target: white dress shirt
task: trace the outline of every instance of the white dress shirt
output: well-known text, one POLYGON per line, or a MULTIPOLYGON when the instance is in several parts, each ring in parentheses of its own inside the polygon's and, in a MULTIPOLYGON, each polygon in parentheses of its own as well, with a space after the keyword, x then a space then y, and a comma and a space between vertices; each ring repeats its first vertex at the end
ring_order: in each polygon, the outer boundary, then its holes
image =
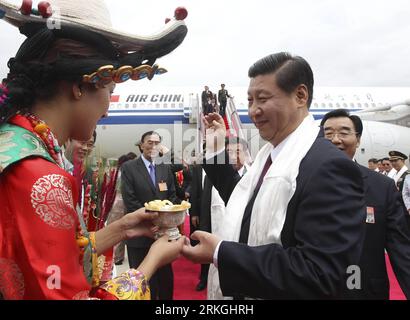
POLYGON ((405 206, 407 210, 410 210, 410 175, 407 175, 404 181, 403 189, 402 191, 402 195, 405 206))

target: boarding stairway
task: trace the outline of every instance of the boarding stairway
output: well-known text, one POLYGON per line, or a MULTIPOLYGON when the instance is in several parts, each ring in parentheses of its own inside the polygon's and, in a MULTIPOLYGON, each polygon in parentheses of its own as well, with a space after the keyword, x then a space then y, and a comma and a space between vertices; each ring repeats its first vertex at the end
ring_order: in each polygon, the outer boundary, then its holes
MULTIPOLYGON (((189 100, 190 118, 190 123, 196 123, 197 131, 197 145, 196 147, 199 153, 203 153, 203 145, 205 141, 206 126, 204 120, 204 115, 202 111, 202 104, 198 94, 190 94, 189 100)), ((248 140, 244 133, 243 125, 238 114, 234 99, 233 97, 228 98, 228 99, 224 117, 223 117, 227 131, 227 137, 238 137, 246 141, 248 140)), ((250 164, 252 160, 249 150, 247 150, 247 159, 250 164)))

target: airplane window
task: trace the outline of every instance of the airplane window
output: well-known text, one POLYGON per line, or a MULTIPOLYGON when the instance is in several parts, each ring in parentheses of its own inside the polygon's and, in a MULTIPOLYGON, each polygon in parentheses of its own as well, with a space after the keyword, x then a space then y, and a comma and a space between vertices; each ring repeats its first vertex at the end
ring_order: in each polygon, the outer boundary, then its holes
POLYGON ((160 108, 160 103, 156 103, 155 107, 156 105, 156 108, 160 108))
POLYGON ((361 108, 362 106, 362 104, 360 103, 358 103, 358 107, 361 108))
POLYGON ((318 108, 318 103, 314 103, 314 107, 317 108, 318 108))
POLYGON ((137 108, 137 104, 135 102, 133 105, 133 109, 136 109, 137 108))
POLYGON ((369 106, 368 103, 365 103, 364 106, 366 108, 370 107, 369 106))
POLYGON ((376 104, 374 103, 372 103, 372 107, 376 107, 376 104))
POLYGON ((166 103, 164 103, 163 107, 166 108, 168 108, 168 104, 166 103))
POLYGON ((129 104, 125 104, 125 108, 128 109, 129 108, 129 104))
POLYGON ((180 103, 179 106, 181 108, 185 107, 184 106, 183 103, 180 103))
POLYGON ((324 103, 320 104, 322 105, 322 108, 326 108, 326 104, 324 103))
POLYGON ((329 103, 329 107, 332 108, 333 108, 333 104, 331 103, 329 103))
POLYGON ((348 108, 348 105, 345 103, 343 103, 343 107, 346 108, 348 108))
POLYGON ((336 103, 336 108, 340 108, 340 104, 338 103, 336 103))
POLYGON ((171 105, 171 108, 175 108, 176 106, 175 102, 174 104, 173 102, 171 105))
POLYGON ((351 108, 354 108, 354 103, 352 103, 350 104, 351 108))

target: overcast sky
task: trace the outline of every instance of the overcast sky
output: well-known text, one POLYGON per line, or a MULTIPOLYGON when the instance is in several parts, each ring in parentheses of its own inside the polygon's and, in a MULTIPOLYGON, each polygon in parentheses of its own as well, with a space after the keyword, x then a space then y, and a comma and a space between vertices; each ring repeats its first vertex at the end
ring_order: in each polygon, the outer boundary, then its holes
MULTIPOLYGON (((284 1, 264 0, 106 0, 111 12, 114 27, 128 32, 146 35, 158 30, 164 23, 165 17, 172 17, 175 7, 184 6, 188 9, 188 17, 186 21, 189 30, 185 42, 171 54, 158 60, 159 65, 168 69, 169 73, 156 78, 148 85, 155 86, 187 86, 208 84, 212 88, 223 82, 229 86, 244 86, 248 84, 247 71, 249 66, 258 59, 268 54, 280 51, 287 51, 304 57, 312 66, 317 86, 410 86, 410 0, 288 0, 284 1)), ((9 58, 15 54, 23 38, 16 29, 3 22, 0 25, 0 77, 4 77, 7 71, 6 64, 9 58)))

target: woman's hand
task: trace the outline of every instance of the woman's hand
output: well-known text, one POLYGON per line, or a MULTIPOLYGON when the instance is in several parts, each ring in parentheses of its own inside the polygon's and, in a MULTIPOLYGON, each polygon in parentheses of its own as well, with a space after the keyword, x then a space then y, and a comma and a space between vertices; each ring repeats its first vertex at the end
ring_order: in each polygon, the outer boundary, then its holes
POLYGON ((159 214, 155 212, 146 212, 145 208, 141 208, 131 213, 129 213, 123 216, 120 221, 122 230, 123 230, 125 240, 126 239, 130 239, 136 237, 144 236, 154 238, 154 234, 158 231, 158 227, 154 226, 152 222, 159 214))
POLYGON ((145 212, 145 208, 141 208, 133 212, 125 215, 120 219, 97 231, 95 235, 96 239, 96 246, 97 254, 101 254, 113 246, 122 241, 136 237, 145 236, 153 238, 158 231, 158 227, 154 226, 152 222, 159 214, 156 212, 145 212))
POLYGON ((141 264, 137 269, 147 277, 148 281, 158 268, 170 263, 179 257, 185 241, 187 239, 182 235, 178 240, 168 241, 168 235, 164 235, 152 244, 148 253, 145 258, 141 264))

